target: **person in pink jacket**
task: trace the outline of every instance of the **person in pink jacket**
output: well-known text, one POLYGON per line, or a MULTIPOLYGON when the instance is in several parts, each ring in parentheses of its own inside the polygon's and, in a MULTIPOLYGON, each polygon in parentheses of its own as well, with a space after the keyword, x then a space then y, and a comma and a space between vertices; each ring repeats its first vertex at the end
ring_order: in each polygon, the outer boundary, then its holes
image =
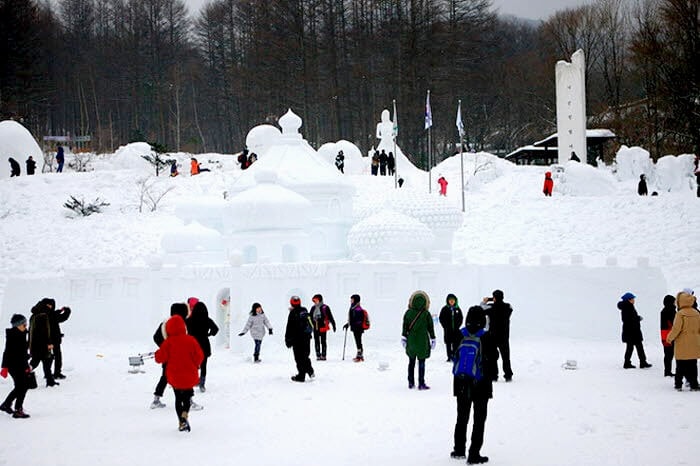
POLYGON ((447 187, 448 183, 444 176, 440 176, 440 177, 437 182, 440 186, 440 195, 442 196, 446 196, 447 187))

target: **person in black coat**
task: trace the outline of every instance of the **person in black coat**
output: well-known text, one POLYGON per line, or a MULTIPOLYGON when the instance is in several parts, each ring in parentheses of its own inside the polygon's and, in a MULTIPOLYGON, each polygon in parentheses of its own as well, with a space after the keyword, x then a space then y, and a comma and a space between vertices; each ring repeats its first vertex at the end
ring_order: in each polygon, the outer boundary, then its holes
POLYGON ((334 333, 336 330, 336 324, 330 307, 323 302, 323 296, 320 294, 315 294, 312 299, 313 305, 310 310, 310 314, 313 325, 314 346, 317 360, 325 361, 327 356, 327 332, 332 327, 334 333))
POLYGON ((361 297, 357 294, 353 294, 350 299, 351 301, 350 308, 348 312, 348 322, 343 327, 344 330, 350 329, 352 331, 355 341, 357 350, 357 354, 353 361, 356 362, 364 362, 364 357, 362 340, 362 336, 364 332, 365 315, 365 311, 360 305, 361 297))
POLYGON ((194 337, 198 342, 204 354, 204 358, 200 366, 200 379, 199 388, 201 392, 205 391, 205 384, 207 373, 207 361, 211 354, 211 347, 209 337, 214 336, 218 333, 219 329, 213 320, 209 317, 206 305, 199 300, 193 307, 191 315, 187 320, 187 325, 188 333, 194 337))
MULTIPOLYGON (((160 401, 161 398, 164 394, 165 388, 167 387, 166 364, 162 364, 162 373, 154 391, 154 399, 150 406, 151 409, 160 408, 164 408, 166 405, 160 401)), ((170 310, 170 316, 178 315, 182 317, 187 323, 189 311, 188 305, 184 303, 172 303, 170 310)), ((159 348, 168 336, 165 330, 165 325, 168 319, 166 319, 158 325, 153 335, 153 340, 159 348)))
POLYGON ((452 361, 460 341, 462 337, 454 338, 461 326, 464 319, 463 314, 458 304, 458 300, 455 295, 450 293, 446 298, 446 304, 441 310, 439 316, 439 321, 444 331, 444 342, 446 346, 447 362, 452 361))
POLYGON ((49 315, 50 312, 46 298, 39 302, 32 308, 29 327, 29 341, 31 357, 31 367, 37 367, 41 362, 48 388, 60 384, 56 381, 51 370, 51 365, 53 357, 54 340, 51 331, 51 325, 49 315))
POLYGON ((387 167, 388 175, 393 176, 394 176, 395 172, 395 167, 396 161, 393 152, 389 152, 388 156, 387 157, 387 167))
POLYGON ((648 190, 645 176, 646 175, 642 174, 640 176, 640 180, 638 184, 638 195, 643 196, 649 195, 648 194, 648 190))
POLYGON ((388 161, 388 157, 385 151, 386 150, 382 150, 379 156, 379 160, 380 174, 382 176, 386 176, 386 170, 388 161))
POLYGON ((5 349, 3 353, 0 375, 5 379, 8 374, 12 377, 14 384, 14 388, 0 406, 0 410, 13 415, 14 418, 27 418, 30 416, 24 412, 23 405, 26 393, 29 387, 28 380, 28 375, 31 369, 28 363, 29 355, 28 351, 29 347, 27 340, 27 320, 22 314, 15 314, 11 317, 11 321, 12 328, 6 329, 6 340, 5 349), (14 410, 11 408, 14 400, 14 410))
POLYGON ((626 345, 626 349, 624 357, 624 369, 636 368, 631 362, 632 351, 636 348, 640 363, 640 368, 648 368, 653 366, 647 362, 642 342, 643 338, 641 330, 641 322, 642 318, 637 312, 634 306, 636 296, 628 291, 621 297, 621 301, 616 305, 621 312, 622 326, 622 340, 626 345))
POLYGON ((11 156, 8 160, 10 164, 11 172, 10 177, 13 177, 20 176, 21 172, 21 171, 19 163, 13 158, 11 156))
MULTIPOLYGON (((499 355, 502 361, 505 382, 510 382, 513 375, 510 358, 510 347, 509 343, 510 325, 510 320, 513 310, 510 304, 504 301, 504 292, 498 289, 493 291, 492 297, 484 298, 483 305, 486 306, 486 313, 489 318, 490 334, 493 339, 496 352, 493 359, 496 361, 499 355)), ((497 382, 498 376, 498 366, 496 362, 493 374, 493 380, 497 382)))
POLYGON ((335 165, 338 170, 342 173, 344 173, 344 169, 345 157, 343 151, 339 151, 335 159, 335 165))
POLYGON ((55 309, 55 300, 50 298, 44 298, 41 302, 46 307, 49 319, 53 348, 53 362, 54 364, 53 375, 55 379, 65 379, 65 375, 62 374, 62 352, 61 347, 63 335, 59 324, 64 322, 71 316, 71 309, 65 306, 59 309, 55 309))
MULTIPOLYGON (((451 454, 453 458, 464 458, 466 451, 466 436, 471 407, 474 407, 474 416, 470 447, 467 459, 468 464, 479 464, 488 462, 488 457, 481 456, 480 450, 483 444, 488 402, 493 396, 493 379, 495 374, 496 362, 493 358, 495 352, 493 336, 487 324, 486 312, 481 306, 472 306, 468 311, 465 323, 465 329, 472 335, 476 335, 481 329, 486 331, 481 337, 482 379, 478 381, 458 376, 453 376, 453 394, 456 398, 457 404, 457 418, 454 431, 454 448, 451 454)), ((463 335, 459 328, 455 333, 455 339, 461 340, 463 335)))
POLYGON ((32 156, 29 156, 25 163, 26 163, 27 176, 28 175, 34 175, 35 173, 36 167, 36 163, 34 160, 32 156))
POLYGON ((62 173, 65 159, 64 150, 62 146, 58 146, 57 151, 55 158, 57 162, 57 168, 56 172, 58 173, 62 173))
POLYGON ((673 342, 669 343, 665 340, 672 328, 676 313, 675 297, 671 295, 666 295, 663 300, 664 306, 660 313, 660 326, 661 338, 664 351, 664 377, 668 376, 672 377, 675 375, 672 371, 672 362, 674 358, 674 346, 673 342))
POLYGON ((313 379, 315 375, 310 358, 310 342, 313 328, 309 314, 307 309, 301 305, 301 299, 297 296, 290 297, 290 305, 288 319, 285 334, 285 343, 288 349, 292 347, 298 373, 290 379, 296 382, 304 382, 307 374, 313 379))

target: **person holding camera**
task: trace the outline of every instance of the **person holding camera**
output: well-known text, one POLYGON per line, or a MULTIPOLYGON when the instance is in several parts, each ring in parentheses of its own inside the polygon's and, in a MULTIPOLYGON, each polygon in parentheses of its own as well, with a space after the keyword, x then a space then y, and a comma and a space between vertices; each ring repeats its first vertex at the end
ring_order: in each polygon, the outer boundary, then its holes
POLYGON ((43 370, 47 383, 47 387, 59 385, 56 381, 51 370, 54 345, 49 314, 50 310, 48 298, 44 298, 32 308, 29 324, 29 342, 31 357, 31 366, 36 368, 41 361, 43 370))
POLYGON ((497 361, 499 354, 502 361, 504 380, 509 383, 512 379, 513 375, 510 358, 510 347, 509 343, 510 325, 510 320, 513 310, 510 304, 504 301, 504 294, 502 290, 494 290, 491 297, 485 297, 482 301, 482 306, 485 310, 489 320, 491 337, 493 338, 495 355, 493 355, 494 365, 494 371, 492 375, 493 381, 498 381, 498 368, 497 361))
POLYGON ((63 363, 61 346, 62 342, 63 334, 59 325, 69 319, 72 310, 69 307, 65 306, 59 309, 55 309, 55 300, 51 298, 44 298, 43 301, 48 311, 49 322, 53 346, 53 363, 54 367, 53 372, 54 379, 64 379, 66 378, 62 371, 62 363, 63 363))

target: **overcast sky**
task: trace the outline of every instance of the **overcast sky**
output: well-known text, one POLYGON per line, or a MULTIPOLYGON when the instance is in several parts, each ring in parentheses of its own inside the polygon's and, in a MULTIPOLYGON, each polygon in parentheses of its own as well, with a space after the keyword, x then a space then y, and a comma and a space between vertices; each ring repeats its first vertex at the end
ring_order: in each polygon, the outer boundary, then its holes
MULTIPOLYGON (((498 8, 502 14, 510 14, 524 18, 533 19, 545 19, 550 15, 557 10, 590 2, 589 0, 494 0, 494 5, 498 8)), ((191 10, 197 10, 209 0, 185 0, 191 10)))

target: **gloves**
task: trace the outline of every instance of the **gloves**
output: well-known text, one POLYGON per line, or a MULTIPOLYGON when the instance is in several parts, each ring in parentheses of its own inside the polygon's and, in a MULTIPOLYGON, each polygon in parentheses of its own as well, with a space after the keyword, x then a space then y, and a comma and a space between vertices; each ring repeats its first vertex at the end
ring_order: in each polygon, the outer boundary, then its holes
POLYGON ((401 343, 404 349, 406 348, 407 344, 407 339, 406 337, 402 337, 401 339, 401 343))
POLYGON ((343 330, 347 330, 349 328, 349 324, 347 323, 343 325, 343 330))
POLYGON ((246 333, 244 332, 242 332, 238 334, 238 336, 242 336, 246 333))
POLYGON ((268 335, 273 335, 273 330, 271 327, 268 332, 270 334, 268 335))
POLYGON ((431 339, 430 344, 431 349, 434 350, 436 346, 436 341, 435 339, 431 339))
POLYGON ((0 371, 0 376, 2 376, 2 378, 7 378, 8 374, 8 369, 3 367, 0 371))

